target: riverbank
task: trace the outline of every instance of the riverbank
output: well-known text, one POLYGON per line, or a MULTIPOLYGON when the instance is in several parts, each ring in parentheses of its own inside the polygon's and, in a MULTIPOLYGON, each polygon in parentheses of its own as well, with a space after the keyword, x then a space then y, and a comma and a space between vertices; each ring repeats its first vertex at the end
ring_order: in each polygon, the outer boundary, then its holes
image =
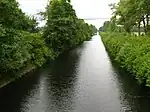
MULTIPOLYGON (((11 83, 15 82, 14 81, 18 80, 27 75, 29 75, 27 74, 37 69, 39 67, 37 66, 32 64, 32 66, 30 63, 30 65, 19 70, 18 72, 14 73, 7 73, 3 75, 2 76, 4 77, 0 77, 0 89, 10 84, 11 83)), ((53 55, 50 59, 50 60, 54 60, 58 58, 56 57, 60 57, 58 56, 64 53, 64 52, 63 52, 59 53, 61 52, 56 52, 54 53, 53 54, 53 55)), ((82 44, 82 43, 79 44, 73 47, 66 51, 65 52, 66 52, 70 52, 69 51, 74 49, 78 46, 82 44)), ((49 59, 44 59, 48 61, 49 59)), ((43 63, 41 66, 42 66, 45 64, 43 63)))
POLYGON ((23 70, 18 71, 17 73, 12 76, 10 75, 6 75, 1 79, 0 80, 0 88, 2 88, 15 81, 21 78, 26 75, 30 72, 36 69, 38 67, 31 65, 27 67, 22 69, 23 70))
POLYGON ((54 61, 47 62, 47 63, 37 70, 32 72, 20 79, 12 83, 0 90, 0 110, 3 112, 18 112, 22 111, 31 112, 53 112, 55 111, 62 112, 65 110, 67 112, 104 112, 102 111, 109 112, 132 111, 135 112, 149 112, 150 108, 149 104, 150 100, 146 89, 141 87, 125 72, 113 64, 115 64, 111 60, 106 51, 102 42, 101 41, 99 36, 94 36, 91 41, 86 42, 74 49, 68 52, 62 54, 54 61))
POLYGON ((53 0, 48 3, 47 7, 43 13, 46 14, 44 18, 48 21, 43 27, 38 27, 38 23, 36 19, 27 15, 20 9, 17 1, 11 1, 8 0, 0 2, 0 6, 8 10, 3 10, 2 14, 7 14, 0 19, 1 23, 0 26, 0 38, 1 36, 0 46, 0 87, 6 86, 9 83, 14 81, 25 74, 31 71, 35 68, 39 68, 48 60, 53 60, 57 57, 62 53, 69 50, 82 43, 90 39, 94 35, 97 30, 95 26, 87 24, 85 21, 77 17, 75 11, 72 6, 70 2, 64 1, 57 1, 53 0), (28 67, 31 63, 31 65, 28 69, 28 67), (10 12, 10 14, 8 13, 6 12, 10 12), (18 20, 17 22, 16 24, 16 20, 18 20), (12 12, 13 8, 13 14, 12 12))
POLYGON ((149 50, 150 52, 150 47, 149 42, 150 44, 150 40, 149 38, 145 36, 146 37, 137 37, 129 35, 122 34, 118 33, 119 34, 113 33, 101 33, 102 40, 107 50, 113 59, 118 63, 119 63, 120 67, 124 68, 132 75, 136 78, 139 84, 143 84, 150 87, 150 55, 149 50))

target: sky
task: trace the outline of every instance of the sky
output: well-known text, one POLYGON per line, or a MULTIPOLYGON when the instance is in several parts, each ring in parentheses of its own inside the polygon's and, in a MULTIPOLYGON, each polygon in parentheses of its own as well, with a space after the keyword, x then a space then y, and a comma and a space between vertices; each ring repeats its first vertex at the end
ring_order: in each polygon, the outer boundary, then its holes
MULTIPOLYGON (((76 11, 78 17, 83 19, 96 18, 100 18, 102 19, 92 20, 84 20, 87 22, 94 25, 98 28, 103 25, 104 21, 110 20, 108 19, 111 17, 112 11, 111 11, 109 6, 107 6, 111 3, 116 3, 119 1, 117 0, 72 0, 72 3, 70 3, 74 6, 73 7, 76 11)), ((48 0, 18 0, 18 1, 20 5, 20 7, 23 11, 24 12, 28 14, 29 15, 34 15, 41 11, 44 11, 47 4, 48 4, 48 0)), ((40 26, 44 25, 44 22, 42 22, 41 24, 40 22, 40 26)))

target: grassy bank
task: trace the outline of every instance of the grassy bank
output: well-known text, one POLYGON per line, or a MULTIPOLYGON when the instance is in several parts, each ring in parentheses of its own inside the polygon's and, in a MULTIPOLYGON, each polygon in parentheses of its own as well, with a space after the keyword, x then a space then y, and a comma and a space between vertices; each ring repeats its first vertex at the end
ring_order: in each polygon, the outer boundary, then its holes
POLYGON ((119 34, 113 33, 101 33, 102 40, 107 50, 111 56, 115 59, 117 63, 119 63, 122 68, 124 68, 133 75, 134 75, 138 82, 138 83, 142 84, 144 83, 145 85, 150 87, 150 38, 146 37, 137 37, 125 34, 123 34, 117 33, 119 34))
POLYGON ((18 72, 15 74, 10 73, 10 74, 6 75, 4 77, 0 79, 0 88, 4 87, 5 86, 11 83, 12 82, 16 81, 17 80, 24 76, 28 73, 31 72, 31 71, 36 69, 36 66, 33 65, 31 65, 27 67, 22 69, 23 69, 18 72), (11 74, 11 75, 10 75, 11 74))

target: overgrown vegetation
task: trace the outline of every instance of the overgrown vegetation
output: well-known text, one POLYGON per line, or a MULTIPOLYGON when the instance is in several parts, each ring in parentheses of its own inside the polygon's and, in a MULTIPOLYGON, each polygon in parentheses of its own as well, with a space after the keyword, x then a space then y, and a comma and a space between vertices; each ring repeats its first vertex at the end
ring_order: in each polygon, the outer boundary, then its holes
POLYGON ((17 1, 15 0, 1 0, 0 3, 0 59, 0 81, 7 80, 6 77, 8 78, 9 77, 14 78, 19 71, 21 71, 30 66, 40 67, 41 66, 45 63, 47 59, 55 59, 59 54, 72 48, 86 40, 89 40, 91 37, 95 33, 96 29, 93 25, 89 25, 82 20, 77 18, 75 11, 70 3, 70 1, 62 0, 51 0, 49 4, 46 9, 46 12, 43 13, 47 22, 44 28, 38 28, 38 24, 35 18, 29 16, 22 12, 17 1), (43 30, 38 30, 41 29, 43 30))
POLYGON ((36 29, 37 23, 35 19, 26 15, 19 9, 19 5, 17 1, 16 3, 16 0, 1 0, 0 3, 0 17, 1 15, 0 22, 0 40, 1 38, 0 45, 0 76, 2 81, 4 76, 8 73, 14 74, 25 67, 29 65, 29 64, 33 66, 40 66, 46 61, 42 58, 44 58, 44 56, 50 56, 48 48, 45 44, 44 39, 45 38, 42 38, 41 34, 37 33, 31 33, 33 32, 37 32, 36 29))
POLYGON ((150 32, 149 28, 150 6, 150 2, 147 0, 120 0, 119 3, 110 5, 112 9, 113 13, 113 15, 110 21, 106 21, 103 26, 99 29, 101 32, 101 36, 106 48, 111 56, 119 63, 121 67, 126 68, 126 70, 130 72, 131 74, 135 76, 139 83, 142 84, 142 83, 150 87, 150 41, 149 36, 150 32), (139 33, 135 36, 135 32, 139 33), (143 36, 141 34, 142 32, 143 36))
POLYGON ((47 21, 46 27, 44 33, 44 37, 46 41, 46 43, 49 47, 50 48, 58 54, 67 50, 81 43, 86 40, 89 40, 95 32, 93 32, 93 26, 90 26, 82 20, 77 18, 75 11, 72 7, 72 6, 68 1, 64 0, 52 0, 47 8, 46 14, 45 17, 47 21))
POLYGON ((142 37, 142 38, 129 35, 124 35, 120 33, 101 33, 101 36, 104 43, 108 51, 113 58, 119 63, 121 67, 126 68, 126 70, 130 72, 133 76, 134 75, 140 84, 144 83, 146 85, 150 87, 150 43, 150 39, 145 36, 146 37, 142 37))
POLYGON ((124 29, 125 32, 130 33, 134 32, 138 32, 138 36, 139 35, 143 34, 150 35, 150 22, 149 24, 150 18, 150 1, 148 0, 118 0, 120 1, 116 4, 110 4, 111 8, 113 12, 113 15, 110 21, 106 21, 103 27, 100 28, 100 30, 103 30, 108 31, 109 28, 109 32, 110 31, 114 31, 114 29, 118 30, 118 27, 124 29), (109 27, 105 28, 105 26, 108 26, 109 24, 109 27))

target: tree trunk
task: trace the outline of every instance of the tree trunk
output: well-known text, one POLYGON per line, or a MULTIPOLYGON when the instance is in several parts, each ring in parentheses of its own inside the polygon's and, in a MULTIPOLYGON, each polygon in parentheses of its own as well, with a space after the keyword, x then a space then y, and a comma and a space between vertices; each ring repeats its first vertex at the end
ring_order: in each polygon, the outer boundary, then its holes
POLYGON ((145 35, 147 31, 146 27, 145 18, 143 16, 142 21, 143 21, 144 29, 145 35))
POLYGON ((149 15, 147 13, 146 18, 146 29, 147 33, 148 31, 149 27, 148 29, 149 25, 149 15))
POLYGON ((138 36, 142 35, 141 34, 140 28, 141 20, 138 24, 138 36))
POLYGON ((148 14, 146 15, 147 27, 149 24, 149 15, 148 14))

